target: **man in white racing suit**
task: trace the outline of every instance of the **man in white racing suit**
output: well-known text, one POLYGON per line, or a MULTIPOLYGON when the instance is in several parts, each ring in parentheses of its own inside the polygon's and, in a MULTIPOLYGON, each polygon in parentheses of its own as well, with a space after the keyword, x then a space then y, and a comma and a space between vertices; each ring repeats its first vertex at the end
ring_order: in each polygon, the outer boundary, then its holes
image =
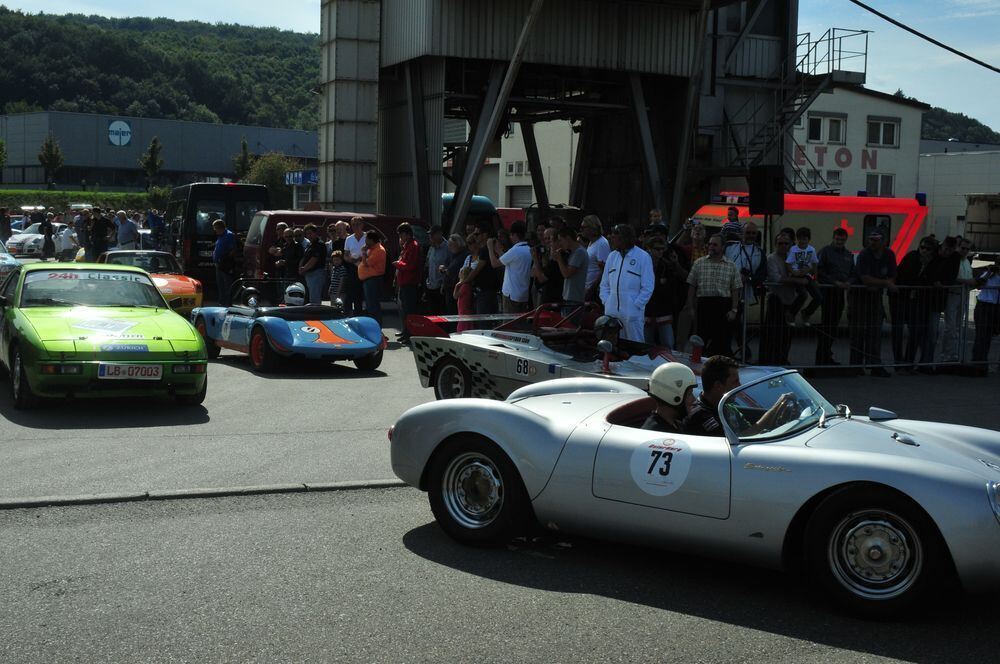
POLYGON ((600 283, 600 298, 604 306, 605 314, 620 319, 624 328, 622 337, 629 340, 642 342, 644 338, 645 307, 653 292, 655 280, 653 264, 650 255, 642 249, 635 246, 635 230, 627 224, 619 224, 612 229, 611 238, 615 249, 609 254, 600 283))

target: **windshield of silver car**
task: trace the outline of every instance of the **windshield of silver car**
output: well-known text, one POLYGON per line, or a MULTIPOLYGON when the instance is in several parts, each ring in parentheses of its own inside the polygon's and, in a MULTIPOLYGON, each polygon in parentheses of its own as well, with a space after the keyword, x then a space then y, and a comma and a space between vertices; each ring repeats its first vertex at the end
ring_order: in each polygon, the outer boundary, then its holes
POLYGON ((823 397, 798 373, 788 373, 751 384, 738 390, 723 403, 722 410, 727 423, 739 437, 741 443, 781 437, 800 432, 817 425, 823 417, 830 417, 836 415, 837 409, 823 397))

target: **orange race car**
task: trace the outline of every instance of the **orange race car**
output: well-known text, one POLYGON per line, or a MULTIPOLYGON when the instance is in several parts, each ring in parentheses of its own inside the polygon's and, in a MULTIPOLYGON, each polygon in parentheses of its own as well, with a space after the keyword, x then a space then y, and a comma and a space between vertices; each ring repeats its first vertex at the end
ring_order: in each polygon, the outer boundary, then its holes
POLYGON ((128 265, 140 268, 149 273, 154 283, 164 298, 179 315, 188 316, 193 309, 201 306, 203 297, 202 283, 198 280, 184 275, 175 257, 167 252, 147 250, 112 250, 98 256, 97 262, 118 265, 128 265))

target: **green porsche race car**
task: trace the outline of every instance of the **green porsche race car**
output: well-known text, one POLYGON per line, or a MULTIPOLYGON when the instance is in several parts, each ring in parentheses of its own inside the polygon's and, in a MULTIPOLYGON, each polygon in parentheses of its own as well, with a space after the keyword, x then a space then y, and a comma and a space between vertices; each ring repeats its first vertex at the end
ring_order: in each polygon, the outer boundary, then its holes
POLYGON ((43 263, 17 267, 0 285, 0 362, 8 368, 15 409, 31 408, 42 397, 172 396, 181 404, 202 404, 207 390, 207 355, 203 340, 188 321, 170 309, 146 272, 131 266, 43 263))

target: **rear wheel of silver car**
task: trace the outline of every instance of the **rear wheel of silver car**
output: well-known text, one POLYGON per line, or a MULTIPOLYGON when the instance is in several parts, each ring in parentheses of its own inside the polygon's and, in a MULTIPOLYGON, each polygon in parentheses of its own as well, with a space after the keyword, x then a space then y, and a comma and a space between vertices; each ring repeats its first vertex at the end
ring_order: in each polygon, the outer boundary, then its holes
POLYGON ((849 488, 833 493, 821 503, 810 519, 806 531, 806 565, 811 575, 827 589, 835 600, 850 611, 872 618, 888 618, 914 607, 940 578, 945 557, 944 548, 936 528, 927 515, 909 499, 889 489, 875 487, 849 488))
POLYGON ((15 345, 11 352, 11 365, 10 374, 14 407, 19 410, 27 409, 37 405, 38 399, 34 394, 28 381, 22 355, 18 347, 15 345))
POLYGON ((449 357, 441 360, 436 364, 432 373, 435 396, 438 400, 457 398, 467 398, 471 396, 472 390, 472 375, 464 363, 457 359, 449 357))
POLYGON ((528 524, 530 514, 529 501, 519 473, 505 453, 495 444, 482 438, 470 436, 445 442, 432 459, 428 477, 429 502, 436 519, 447 535, 463 543, 476 546, 494 546, 504 544, 528 524))

